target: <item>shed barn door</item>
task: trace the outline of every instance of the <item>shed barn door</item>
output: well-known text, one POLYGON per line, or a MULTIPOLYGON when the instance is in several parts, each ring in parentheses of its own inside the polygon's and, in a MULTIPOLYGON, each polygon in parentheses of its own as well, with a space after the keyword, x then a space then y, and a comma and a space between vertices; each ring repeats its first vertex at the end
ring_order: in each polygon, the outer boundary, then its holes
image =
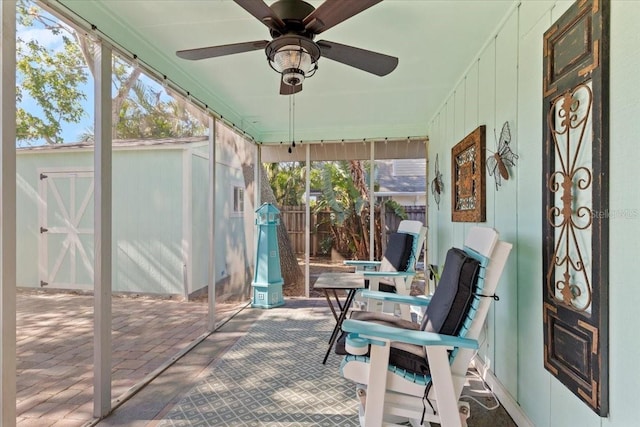
POLYGON ((40 176, 40 184, 39 189, 41 200, 39 216, 40 220, 39 239, 40 243, 39 248, 40 285, 53 288, 72 289, 93 289, 93 263, 94 255, 93 232, 93 171, 66 171, 41 171, 40 176))

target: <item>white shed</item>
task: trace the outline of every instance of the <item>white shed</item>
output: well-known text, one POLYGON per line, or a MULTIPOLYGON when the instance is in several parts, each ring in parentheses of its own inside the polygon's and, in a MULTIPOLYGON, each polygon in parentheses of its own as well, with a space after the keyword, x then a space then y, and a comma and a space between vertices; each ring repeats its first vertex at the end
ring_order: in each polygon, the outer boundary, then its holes
MULTIPOLYGON (((178 295, 188 298, 206 291, 208 268, 208 136, 177 139, 120 141, 113 142, 113 292, 128 293, 178 295)), ((89 144, 62 144, 18 149, 17 164, 17 285, 21 287, 65 289, 93 291, 93 146, 89 144)), ((246 245, 253 242, 253 202, 246 193, 241 161, 236 147, 249 144, 220 125, 216 147, 216 295, 226 299, 244 299, 249 296, 253 262, 253 248, 246 245)))

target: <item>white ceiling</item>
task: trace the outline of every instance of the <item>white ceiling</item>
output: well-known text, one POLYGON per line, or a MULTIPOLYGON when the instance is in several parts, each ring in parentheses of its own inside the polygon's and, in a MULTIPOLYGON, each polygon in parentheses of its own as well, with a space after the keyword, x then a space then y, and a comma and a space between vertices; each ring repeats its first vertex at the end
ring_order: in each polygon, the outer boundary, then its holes
MULTIPOLYGON (((386 0, 320 34, 319 38, 399 57, 398 68, 385 77, 379 77, 321 57, 317 74, 304 82, 304 90, 295 96, 295 139, 304 141, 376 138, 402 138, 426 135, 428 123, 484 45, 495 33, 500 22, 512 6, 514 0, 386 0)), ((176 50, 257 40, 270 40, 268 28, 231 0, 57 0, 65 7, 97 27, 99 31, 163 75, 260 142, 280 142, 289 140, 289 97, 279 95, 279 75, 269 68, 263 50, 197 61, 186 61, 175 56, 176 50)), ((316 7, 323 1, 309 1, 316 7)))

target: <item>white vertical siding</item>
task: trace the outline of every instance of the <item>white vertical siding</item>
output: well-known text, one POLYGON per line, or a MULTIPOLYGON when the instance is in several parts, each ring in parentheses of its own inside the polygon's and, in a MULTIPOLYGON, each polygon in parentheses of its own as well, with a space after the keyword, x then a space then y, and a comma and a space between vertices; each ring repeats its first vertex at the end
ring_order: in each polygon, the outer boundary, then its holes
POLYGON ((505 275, 498 289, 501 300, 495 304, 488 320, 487 337, 480 354, 505 389, 517 402, 526 418, 538 427, 573 426, 625 426, 637 424, 636 398, 632 392, 640 378, 637 372, 637 356, 640 352, 640 341, 630 332, 640 328, 640 319, 633 315, 640 303, 640 289, 636 283, 640 273, 640 264, 635 261, 635 243, 640 237, 640 188, 636 185, 640 152, 636 146, 640 128, 640 90, 635 82, 640 64, 640 34, 635 23, 640 20, 640 2, 613 1, 612 6, 611 32, 610 187, 611 212, 621 213, 610 220, 610 417, 600 418, 543 368, 542 291, 542 162, 542 39, 544 31, 572 5, 572 1, 523 1, 504 22, 497 34, 478 55, 477 64, 472 64, 437 114, 431 119, 429 130, 430 182, 433 178, 433 167, 438 153, 445 189, 439 211, 433 203, 429 213, 430 230, 429 235, 430 262, 438 263, 449 246, 460 245, 467 226, 450 222, 451 194, 450 149, 479 124, 487 125, 487 149, 495 149, 494 127, 498 133, 504 122, 509 121, 512 134, 512 149, 519 157, 511 179, 496 192, 492 177, 487 177, 487 224, 498 228, 502 238, 515 244, 505 275))

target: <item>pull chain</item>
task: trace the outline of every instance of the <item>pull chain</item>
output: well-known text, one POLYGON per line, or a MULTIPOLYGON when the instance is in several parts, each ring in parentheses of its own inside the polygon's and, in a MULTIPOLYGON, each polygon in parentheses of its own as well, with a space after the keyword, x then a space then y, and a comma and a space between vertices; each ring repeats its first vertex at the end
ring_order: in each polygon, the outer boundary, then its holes
POLYGON ((291 145, 288 149, 288 153, 292 153, 292 148, 295 148, 295 94, 291 94, 289 100, 289 140, 291 141, 291 145))

